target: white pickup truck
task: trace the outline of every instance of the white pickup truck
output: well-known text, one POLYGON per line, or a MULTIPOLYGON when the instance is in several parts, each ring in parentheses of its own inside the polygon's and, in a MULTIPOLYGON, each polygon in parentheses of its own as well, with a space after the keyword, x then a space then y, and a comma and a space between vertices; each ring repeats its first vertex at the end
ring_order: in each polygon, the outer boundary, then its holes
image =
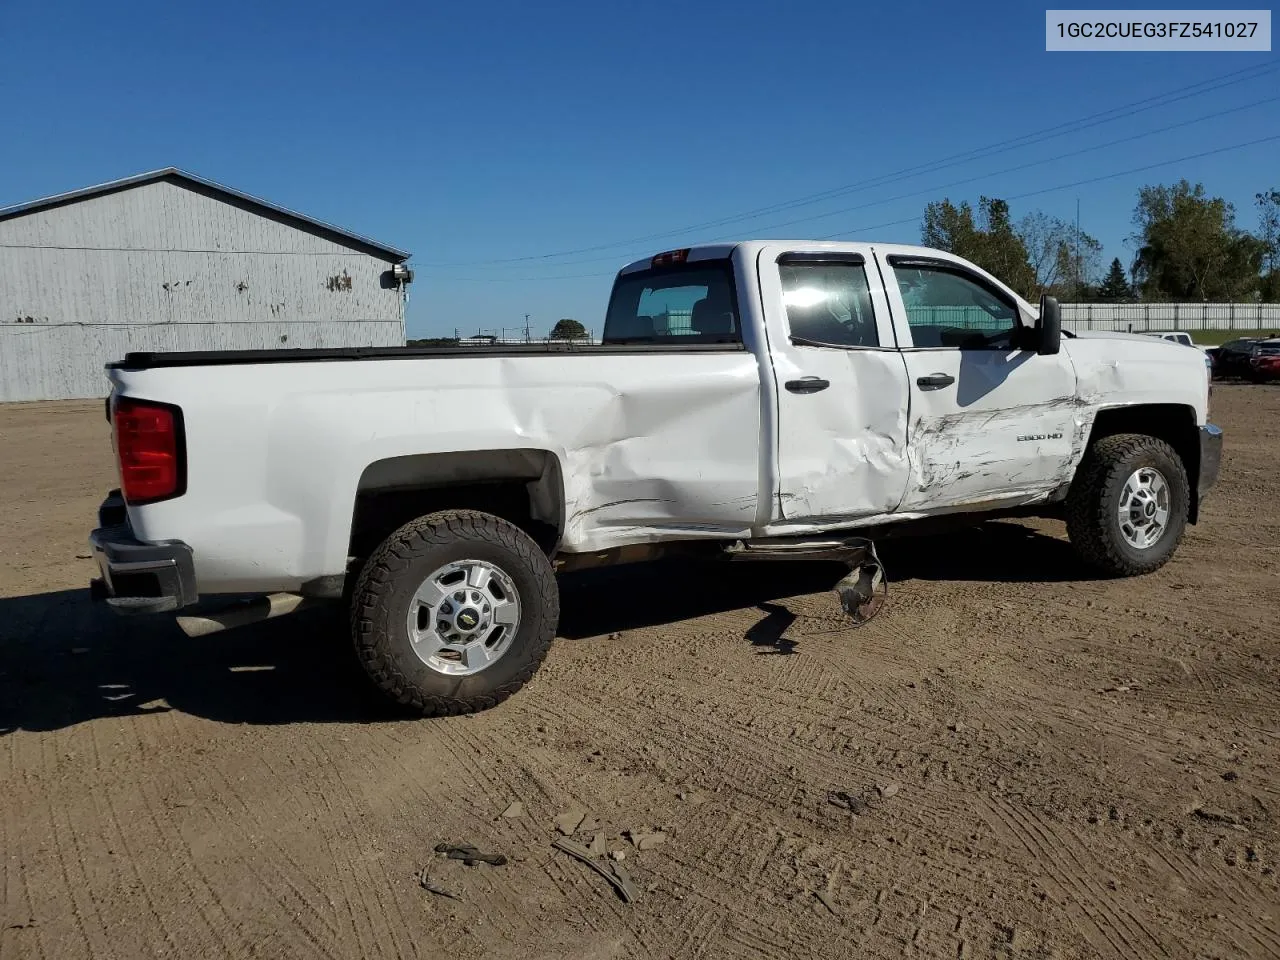
POLYGON ((1057 303, 1046 296, 1037 310, 988 273, 947 253, 909 246, 764 241, 681 249, 629 264, 616 277, 600 346, 402 348, 131 354, 107 367, 120 489, 107 496, 91 541, 101 574, 92 592, 124 613, 182 610, 220 595, 282 596, 345 601, 355 645, 372 679, 390 696, 425 713, 454 713, 494 705, 521 687, 544 659, 558 620, 557 570, 647 559, 672 550, 704 551, 728 558, 851 557, 850 550, 929 517, 980 520, 995 515, 1062 516, 1081 557, 1107 576, 1141 575, 1166 563, 1218 474, 1223 434, 1208 422, 1209 379, 1199 353, 1143 335, 1061 332, 1057 303))

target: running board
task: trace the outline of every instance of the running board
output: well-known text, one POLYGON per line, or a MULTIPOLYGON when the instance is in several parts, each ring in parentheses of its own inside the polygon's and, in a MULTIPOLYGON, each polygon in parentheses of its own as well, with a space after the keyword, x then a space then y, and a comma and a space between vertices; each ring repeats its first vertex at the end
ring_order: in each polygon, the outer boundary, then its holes
POLYGON ((738 561, 815 561, 838 562, 847 566, 849 572, 834 587, 843 610, 856 627, 872 620, 883 606, 887 597, 888 587, 883 566, 872 540, 864 537, 851 536, 845 539, 825 540, 795 538, 735 542, 724 550, 727 559, 738 561))
POLYGON ((739 561, 800 561, 805 560, 856 563, 866 556, 873 542, 864 537, 852 537, 844 540, 822 539, 776 539, 749 541, 738 541, 724 549, 727 559, 739 561))

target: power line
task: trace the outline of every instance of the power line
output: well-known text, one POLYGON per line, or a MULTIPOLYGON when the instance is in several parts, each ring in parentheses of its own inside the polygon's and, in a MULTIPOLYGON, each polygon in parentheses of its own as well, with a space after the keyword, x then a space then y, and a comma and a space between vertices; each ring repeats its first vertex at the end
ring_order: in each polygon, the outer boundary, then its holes
MULTIPOLYGON (((1165 166, 1185 162, 1280 140, 1280 132, 1266 137, 1181 157, 1157 162, 1124 170, 1039 189, 1002 197, 1005 200, 1017 200, 1065 189, 1069 189, 1135 173, 1143 172, 1165 166)), ((902 220, 825 236, 815 239, 834 239, 844 237, 867 230, 917 221, 919 216, 902 220)))
MULTIPOLYGON (((827 212, 794 219, 760 228, 764 230, 773 230, 834 216, 948 189, 1054 162, 1150 136, 1279 100, 1279 95, 1237 107, 1122 138, 1064 153, 961 179, 944 184, 827 212)), ((727 239, 727 237, 716 237, 702 242, 712 243, 727 239)), ((1001 199, 1014 199, 1002 195, 1001 199)))
MULTIPOLYGON (((1110 173, 1002 197, 1005 200, 1017 200, 1065 189, 1069 189, 1119 177, 1255 146, 1280 140, 1280 133, 1269 136, 1180 157, 1174 158, 1110 173)), ((597 273, 554 276, 534 276, 513 278, 471 277, 438 277, 433 279, 451 282, 535 282, 547 280, 591 279, 616 276, 616 271, 597 273)), ((920 222, 919 214, 909 217, 811 238, 815 240, 828 240, 844 238, 882 228, 920 222)))
POLYGON ((621 247, 686 234, 693 231, 756 218, 772 212, 807 205, 857 190, 880 186, 922 173, 935 171, 985 157, 993 152, 1014 149, 1072 134, 1089 128, 1261 77, 1280 69, 1280 64, 1256 64, 1245 68, 1081 118, 887 174, 834 188, 819 193, 774 204, 744 213, 658 233, 558 252, 510 258, 431 264, 427 266, 482 266, 555 259, 560 257, 621 247))

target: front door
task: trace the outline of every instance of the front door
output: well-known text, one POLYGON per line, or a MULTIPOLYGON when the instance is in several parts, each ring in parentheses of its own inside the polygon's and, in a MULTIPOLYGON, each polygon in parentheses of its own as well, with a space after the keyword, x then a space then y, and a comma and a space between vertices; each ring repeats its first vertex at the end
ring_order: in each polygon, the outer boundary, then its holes
POLYGON ((1078 426, 1075 371, 1066 353, 1044 357, 1027 348, 1028 321, 1012 296, 981 274, 947 259, 890 254, 883 257, 888 298, 894 309, 911 394, 907 444, 912 468, 900 512, 960 505, 994 507, 1032 501, 1070 481, 1078 426))
POLYGON ((758 266, 765 317, 769 317, 769 334, 778 408, 777 469, 780 515, 789 522, 830 523, 890 513, 897 508, 906 486, 909 469, 906 444, 908 396, 903 356, 897 349, 889 307, 869 248, 841 244, 822 251, 797 252, 782 244, 765 247, 759 255, 758 266))

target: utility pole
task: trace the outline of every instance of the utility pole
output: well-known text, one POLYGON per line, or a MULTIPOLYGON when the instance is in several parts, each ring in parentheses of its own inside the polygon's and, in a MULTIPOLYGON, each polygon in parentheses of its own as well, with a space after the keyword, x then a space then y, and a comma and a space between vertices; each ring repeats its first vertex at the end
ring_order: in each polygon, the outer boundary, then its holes
POLYGON ((1080 201, 1077 196, 1076 225, 1075 235, 1076 257, 1076 284, 1075 299, 1078 301, 1082 299, 1082 271, 1080 245, 1080 201))
POLYGON ((530 314, 526 313, 524 316, 525 323, 524 328, 525 343, 531 342, 530 321, 530 314))

